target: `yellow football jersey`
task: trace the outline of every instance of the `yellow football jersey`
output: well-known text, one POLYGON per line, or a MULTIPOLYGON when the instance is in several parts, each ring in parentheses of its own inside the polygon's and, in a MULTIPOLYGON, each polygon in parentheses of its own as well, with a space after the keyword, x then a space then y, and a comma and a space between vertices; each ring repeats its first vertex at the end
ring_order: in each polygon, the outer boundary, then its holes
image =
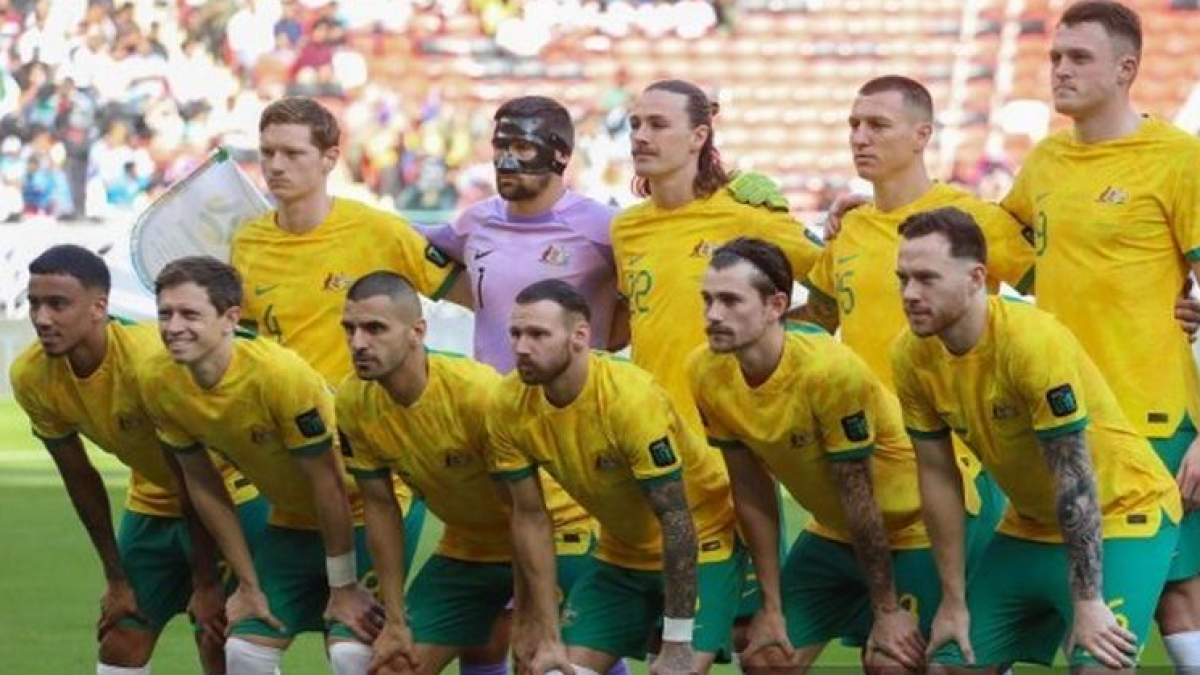
MULTIPOLYGON (((272 505, 271 524, 298 529, 317 529, 317 513, 308 480, 293 457, 314 456, 334 449, 334 398, 328 385, 316 371, 292 351, 263 338, 239 331, 235 336, 232 361, 219 383, 206 390, 195 383, 186 367, 174 363, 167 352, 162 351, 143 361, 137 382, 161 442, 176 452, 187 453, 206 446, 232 463, 256 486, 272 505)), ((348 485, 354 503, 358 494, 348 485)))
POLYGON ((1038 440, 1086 429, 1105 537, 1146 537, 1156 534, 1164 513, 1175 523, 1181 516, 1181 499, 1174 481, 1150 445, 1125 418, 1099 370, 1067 328, 1047 313, 1023 303, 991 297, 987 327, 979 343, 965 355, 953 356, 938 338, 921 339, 909 332, 898 339, 893 352, 893 366, 906 426, 913 437, 943 437, 952 431, 966 441, 1009 498, 1010 505, 999 530, 1016 537, 1045 542, 1062 542, 1055 506, 1055 486, 1038 440))
POLYGON ((231 263, 243 277, 243 324, 255 332, 270 337, 300 354, 334 386, 354 372, 340 324, 346 293, 356 279, 375 270, 390 270, 406 276, 420 293, 436 299, 450 286, 459 268, 438 250, 432 247, 401 217, 352 200, 335 198, 328 220, 309 232, 299 235, 289 233, 276 226, 272 210, 239 229, 231 245, 231 263))
POLYGON ((692 400, 682 359, 695 348, 706 342, 703 305, 699 286, 714 249, 738 236, 759 237, 780 246, 787 255, 797 279, 803 279, 821 252, 821 245, 804 226, 788 214, 740 204, 724 189, 675 209, 659 209, 650 199, 620 212, 613 221, 611 233, 620 291, 628 301, 631 318, 631 360, 650 372, 668 392, 686 422, 698 435, 702 428, 692 400))
MULTIPOLYGON (((87 437, 101 449, 115 456, 131 470, 126 506, 130 511, 155 516, 179 517, 181 513, 174 477, 164 458, 153 425, 143 407, 137 384, 137 365, 150 355, 164 352, 154 325, 136 324, 113 318, 106 325, 107 343, 104 359, 97 370, 84 379, 74 375, 67 357, 53 358, 46 355, 40 344, 34 342, 11 364, 10 377, 15 398, 30 419, 33 431, 51 452, 78 434, 87 437)), ((255 488, 226 462, 217 461, 235 503, 241 503, 257 496, 255 488)))
POLYGON ((971 215, 983 230, 988 246, 988 270, 993 292, 1000 280, 1020 290, 1024 276, 1032 272, 1035 258, 1032 246, 1023 234, 1023 226, 1003 209, 956 187, 936 182, 931 189, 910 204, 891 211, 882 211, 873 205, 865 205, 847 213, 839 236, 828 243, 804 282, 808 288, 835 301, 839 309, 841 339, 863 358, 889 389, 894 389, 890 369, 890 347, 896 336, 908 328, 895 274, 895 264, 900 246, 899 225, 913 214, 944 207, 956 207, 971 215))
POLYGON ((732 552, 735 524, 728 482, 719 456, 704 445, 701 439, 684 427, 669 398, 648 373, 633 365, 601 354, 590 355, 588 380, 576 401, 560 409, 548 403, 540 387, 523 385, 516 373, 506 376, 494 393, 487 414, 490 471, 502 479, 529 476, 538 466, 543 468, 598 521, 600 531, 596 557, 615 565, 633 569, 656 570, 663 566, 660 524, 644 495, 642 483, 683 479, 696 529, 700 561, 726 559, 732 552))
POLYGON ((1102 143, 1082 144, 1067 130, 1046 139, 1027 157, 1004 206, 1034 230, 1037 259, 1036 301, 1072 330, 1111 386, 1129 421, 1145 436, 1159 438, 1174 435, 1186 413, 1194 424, 1200 422, 1200 386, 1188 341, 1173 316, 1173 305, 1189 272, 1189 262, 1200 258, 1200 140, 1163 121, 1147 118, 1132 135, 1102 143))
MULTIPOLYGON (((433 352, 428 355, 428 382, 419 399, 408 408, 394 402, 380 384, 351 378, 342 384, 337 393, 337 415, 345 449, 349 448, 347 464, 350 472, 361 477, 380 476, 394 470, 446 526, 436 553, 452 558, 484 562, 510 561, 511 555, 508 515, 486 467, 486 409, 492 393, 501 378, 490 366, 458 356, 433 352)), ((582 509, 569 500, 554 509, 548 493, 547 500, 557 530, 586 538, 591 529, 590 519, 582 509)), ((561 487, 554 485, 557 494, 564 496, 561 487)))
POLYGON ((807 528, 813 532, 849 544, 852 540, 829 463, 869 457, 875 498, 893 549, 925 548, 930 544, 921 518, 915 456, 904 430, 898 402, 858 356, 819 327, 802 324, 788 330, 780 363, 768 380, 755 388, 747 385, 734 354, 715 354, 705 346, 697 348, 688 359, 686 371, 711 444, 730 451, 752 451, 813 518, 807 528))

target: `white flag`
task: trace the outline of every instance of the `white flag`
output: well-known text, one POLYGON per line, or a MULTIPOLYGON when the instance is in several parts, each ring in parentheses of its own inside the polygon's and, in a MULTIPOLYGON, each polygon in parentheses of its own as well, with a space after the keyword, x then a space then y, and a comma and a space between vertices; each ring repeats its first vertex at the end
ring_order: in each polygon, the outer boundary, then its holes
POLYGON ((182 257, 196 255, 210 255, 228 263, 230 242, 237 229, 251 219, 269 210, 271 205, 223 149, 219 148, 196 170, 173 185, 140 215, 133 228, 130 241, 132 262, 139 279, 151 292, 157 275, 169 262, 182 257))

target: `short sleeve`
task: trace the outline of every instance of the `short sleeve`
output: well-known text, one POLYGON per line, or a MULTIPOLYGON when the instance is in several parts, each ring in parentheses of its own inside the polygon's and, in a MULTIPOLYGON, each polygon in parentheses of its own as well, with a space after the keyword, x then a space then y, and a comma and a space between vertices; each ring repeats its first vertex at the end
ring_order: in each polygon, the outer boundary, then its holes
POLYGON ((528 455, 520 450, 520 441, 514 431, 514 420, 517 412, 507 403, 503 387, 495 387, 486 405, 487 457, 488 470, 494 478, 506 481, 516 481, 536 475, 536 465, 528 455))
POLYGON ((820 430, 821 445, 828 461, 845 461, 867 458, 873 450, 875 438, 875 420, 871 405, 877 385, 865 363, 844 346, 835 345, 836 350, 829 353, 818 376, 822 386, 811 387, 807 393, 820 430))
POLYGON ((39 438, 48 450, 53 450, 78 435, 75 429, 46 406, 36 390, 38 386, 27 381, 19 371, 17 362, 10 370, 10 381, 15 399, 29 418, 34 435, 39 438))
POLYGON ((822 250, 806 277, 802 279, 803 283, 809 290, 831 299, 836 298, 836 290, 834 280, 834 258, 832 246, 822 250))
POLYGON ((489 442, 489 435, 487 421, 489 407, 500 380, 491 370, 489 366, 479 364, 478 369, 489 371, 471 383, 469 390, 461 393, 458 415, 468 440, 477 451, 486 453, 489 442))
POLYGON ((1014 182, 1007 195, 1002 199, 1000 206, 1024 226, 1032 227, 1034 224, 1035 214, 1033 202, 1033 190, 1029 158, 1027 158, 1024 166, 1015 177, 1014 182))
POLYGON ((1171 199, 1168 223, 1178 247, 1191 264, 1200 263, 1200 151, 1192 151, 1181 161, 1176 173, 1176 181, 1171 199))
POLYGON ((173 452, 187 454, 198 452, 204 448, 200 440, 189 434, 183 426, 173 419, 168 410, 170 405, 179 402, 177 396, 172 388, 155 365, 159 363, 160 359, 152 359, 137 372, 138 392, 146 413, 154 425, 157 437, 163 446, 173 452))
POLYGON ((335 401, 335 416, 337 421, 339 441, 344 459, 346 470, 357 478, 382 478, 390 473, 390 468, 379 456, 376 449, 360 426, 362 408, 360 401, 363 394, 362 388, 356 383, 345 382, 339 389, 335 401))
POLYGON ((938 413, 931 393, 922 382, 919 374, 915 339, 905 332, 892 344, 891 357, 893 377, 907 433, 914 439, 929 439, 944 438, 950 436, 950 429, 938 413))
POLYGON ((748 228, 744 236, 752 236, 769 241, 777 245, 783 250, 791 265, 794 277, 798 279, 804 279, 815 265, 823 249, 823 245, 817 237, 809 231, 803 223, 795 219, 787 213, 760 208, 751 209, 755 217, 747 219, 748 228))
POLYGON ((677 435, 682 432, 680 421, 665 391, 655 384, 637 388, 631 387, 622 392, 622 398, 616 402, 613 429, 619 448, 636 480, 643 483, 677 479, 681 476, 682 468, 677 435))
POLYGON ((466 238, 459 233, 451 224, 427 225, 413 224, 414 228, 431 244, 456 262, 461 264, 463 260, 465 242, 466 238))
POLYGON ((299 358, 278 359, 278 372, 274 374, 271 385, 266 391, 269 406, 276 424, 280 430, 281 441, 290 454, 300 456, 313 456, 326 451, 333 446, 334 422, 334 401, 330 390, 324 379, 299 358))
POLYGON ((1032 243, 1032 230, 1021 223, 1009 212, 995 204, 982 202, 974 210, 976 219, 986 239, 988 251, 988 272, 991 277, 1004 282, 1015 289, 1023 292, 1028 288, 1035 263, 1035 254, 1032 243))
POLYGON ((1088 418, 1079 363, 1083 356, 1081 348, 1071 333, 1061 324, 1047 315, 1048 321, 1032 330, 1014 331, 1012 340, 1008 343, 1005 361, 1011 382, 1029 412, 1035 434, 1043 440, 1086 429, 1088 418))
POLYGON ((433 299, 438 299, 448 291, 461 267, 451 256, 423 237, 405 220, 398 216, 387 216, 387 240, 379 242, 380 246, 388 246, 392 269, 408 278, 420 293, 433 299))

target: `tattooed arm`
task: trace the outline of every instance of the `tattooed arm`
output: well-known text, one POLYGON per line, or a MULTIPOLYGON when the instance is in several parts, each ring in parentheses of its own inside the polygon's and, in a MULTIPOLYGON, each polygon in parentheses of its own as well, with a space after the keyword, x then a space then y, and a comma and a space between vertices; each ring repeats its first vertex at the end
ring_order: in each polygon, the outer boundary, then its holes
MULTIPOLYGON (((693 520, 687 501, 684 482, 679 478, 643 483, 646 496, 661 526, 663 547, 664 617, 671 619, 692 619, 696 603, 698 544, 693 520)), ((693 669, 691 643, 664 640, 662 649, 652 668, 652 673, 690 673, 693 669)))
POLYGON ((818 293, 810 292, 805 304, 788 313, 789 318, 816 324, 824 328, 832 334, 837 330, 840 322, 839 309, 836 301, 818 293))
POLYGON ((920 668, 923 664, 924 644, 918 627, 913 617, 898 604, 894 582, 891 552, 881 513, 874 498, 869 460, 865 458, 830 463, 830 470, 836 483, 855 551, 869 590, 874 617, 874 622, 870 642, 874 649, 895 660, 907 668, 920 668))
POLYGON ((1136 649, 1136 636, 1119 625, 1103 598, 1102 549, 1102 522, 1087 440, 1083 431, 1075 431, 1039 442, 1054 478, 1056 512, 1069 559, 1068 579, 1074 607, 1074 624, 1067 644, 1068 652, 1074 647, 1083 648, 1099 661, 1112 668, 1131 667, 1136 649))

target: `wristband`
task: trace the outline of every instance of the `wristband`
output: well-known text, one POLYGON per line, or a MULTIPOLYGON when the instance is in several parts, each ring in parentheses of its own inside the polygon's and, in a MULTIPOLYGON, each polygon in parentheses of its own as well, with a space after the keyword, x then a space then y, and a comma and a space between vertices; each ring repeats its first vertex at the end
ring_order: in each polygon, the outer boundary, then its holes
POLYGON ((666 642, 683 643, 691 643, 693 635, 694 619, 690 618, 686 619, 679 619, 664 617, 663 622, 662 640, 666 642))
POLYGON ((331 588, 337 588, 356 583, 357 579, 356 570, 356 554, 352 551, 342 555, 329 557, 325 559, 327 572, 328 584, 331 588))

